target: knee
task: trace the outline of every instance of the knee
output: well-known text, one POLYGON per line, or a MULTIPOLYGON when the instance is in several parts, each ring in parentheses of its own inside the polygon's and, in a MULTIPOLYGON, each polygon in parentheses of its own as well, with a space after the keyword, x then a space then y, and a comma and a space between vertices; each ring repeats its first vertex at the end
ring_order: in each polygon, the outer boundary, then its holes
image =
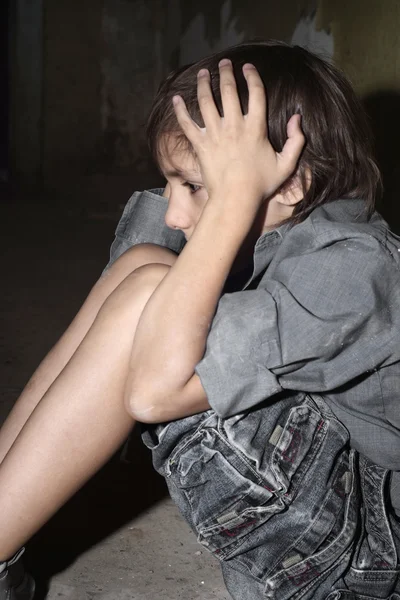
POLYGON ((174 252, 164 247, 148 243, 144 243, 142 244, 138 244, 125 251, 117 260, 111 268, 118 269, 129 273, 143 266, 156 263, 159 264, 163 264, 171 266, 176 260, 177 256, 174 252))
POLYGON ((135 269, 127 279, 131 277, 137 283, 135 284, 150 286, 156 288, 169 271, 172 265, 161 263, 155 262, 153 263, 145 264, 135 269))
POLYGON ((99 312, 99 316, 106 316, 111 315, 114 319, 119 313, 122 317, 128 314, 137 314, 138 309, 142 310, 149 299, 159 284, 169 271, 170 266, 164 264, 152 263, 140 267, 136 269, 126 277, 108 297, 103 304, 99 312))

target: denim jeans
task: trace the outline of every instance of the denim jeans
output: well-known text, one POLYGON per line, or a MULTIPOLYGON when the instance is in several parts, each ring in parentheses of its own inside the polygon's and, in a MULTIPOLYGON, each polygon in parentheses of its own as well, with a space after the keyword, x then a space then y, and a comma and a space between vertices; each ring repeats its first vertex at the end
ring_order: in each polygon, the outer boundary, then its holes
POLYGON ((165 477, 172 497, 196 533, 201 544, 220 559, 227 588, 234 600, 298 600, 368 600, 383 599, 400 600, 397 557, 400 544, 399 524, 388 512, 385 501, 388 473, 348 447, 348 432, 317 395, 295 394, 283 396, 272 404, 266 403, 247 413, 222 420, 212 411, 145 430, 142 436, 146 445, 152 449, 155 468, 165 477))

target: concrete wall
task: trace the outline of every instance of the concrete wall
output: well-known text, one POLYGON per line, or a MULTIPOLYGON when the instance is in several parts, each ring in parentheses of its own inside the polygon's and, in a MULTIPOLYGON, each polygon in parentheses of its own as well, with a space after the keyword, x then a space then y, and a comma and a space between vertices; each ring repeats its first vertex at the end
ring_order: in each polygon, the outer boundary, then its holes
POLYGON ((162 79, 165 73, 162 46, 162 19, 163 7, 161 3, 147 2, 143 0, 132 2, 125 0, 105 0, 103 10, 102 27, 104 54, 101 63, 102 82, 101 87, 101 105, 102 161, 99 165, 103 172, 128 171, 133 167, 140 170, 147 166, 146 157, 146 149, 143 144, 143 126, 146 120, 150 101, 157 88, 156 82, 162 79))
POLYGON ((92 213, 102 213, 112 211, 127 199, 132 189, 148 186, 153 178, 157 184, 159 177, 150 163, 144 138, 144 126, 150 103, 160 81, 171 70, 169 56, 174 51, 171 35, 168 36, 170 19, 167 3, 160 0, 99 0, 46 0, 45 21, 44 125, 44 183, 47 193, 56 200, 69 204, 73 211, 79 206, 92 213))
POLYGON ((15 74, 18 82, 24 81, 27 87, 14 84, 12 89, 17 90, 13 138, 16 171, 21 177, 42 172, 44 185, 51 197, 74 207, 90 207, 91 211, 108 212, 124 202, 131 189, 157 183, 157 177, 148 160, 143 125, 154 93, 160 81, 171 69, 236 42, 258 36, 284 39, 305 45, 334 59, 352 79, 358 92, 365 97, 378 132, 378 144, 386 180, 393 179, 400 158, 395 143, 398 131, 400 72, 400 41, 397 29, 400 18, 399 0, 290 0, 250 2, 246 0, 138 0, 17 0, 16 5, 31 11, 33 22, 28 26, 22 16, 17 31, 21 41, 15 74), (43 87, 37 83, 40 79, 43 64, 43 87), (41 16, 44 23, 44 34, 40 30, 41 16), (41 42, 45 51, 40 61, 41 42))
POLYGON ((344 70, 352 80, 358 92, 363 95, 383 89, 400 89, 400 38, 399 34, 400 12, 400 3, 396 0, 382 0, 378 3, 374 0, 338 0, 334 2, 330 0, 321 0, 319 4, 318 16, 319 26, 331 28, 335 41, 335 60, 344 70))
POLYGON ((231 0, 226 0, 222 3, 217 2, 211 6, 215 12, 209 13, 200 11, 198 12, 189 13, 190 4, 182 4, 181 9, 183 11, 184 19, 182 19, 182 32, 180 38, 180 46, 179 63, 182 65, 193 62, 204 56, 221 50, 229 46, 239 43, 245 39, 245 32, 241 30, 232 12, 231 0))
POLYGON ((215 51, 229 43, 260 36, 287 40, 307 47, 334 61, 349 77, 364 102, 370 117, 376 140, 376 152, 383 176, 385 190, 384 199, 379 207, 396 231, 400 231, 400 207, 398 203, 400 174, 400 151, 398 143, 400 131, 400 37, 398 30, 400 19, 400 3, 396 0, 334 0, 282 0, 278 3, 268 1, 251 3, 241 0, 216 0, 199 3, 194 0, 181 0, 182 25, 181 48, 181 63, 196 59, 208 52, 215 51))
MULTIPOLYGON (((281 0, 274 2, 267 0, 263 0, 256 2, 250 2, 246 0, 211 0, 200 2, 193 0, 180 0, 183 34, 191 27, 194 20, 201 18, 205 21, 204 32, 205 39, 213 47, 221 40, 221 30, 228 30, 227 24, 240 36, 247 39, 258 37, 272 37, 276 39, 290 39, 295 26, 302 14, 311 12, 315 7, 315 0, 281 0)), ((193 39, 192 45, 196 43, 193 39)))
POLYGON ((400 3, 396 0, 354 0, 350 2, 345 0, 320 0, 317 21, 321 27, 330 27, 334 40, 334 60, 347 74, 363 100, 370 117, 376 140, 377 157, 382 171, 385 190, 383 202, 379 207, 394 229, 400 233, 400 207, 398 203, 400 174, 400 149, 398 143, 400 131, 400 37, 398 28, 400 21, 400 3))
POLYGON ((45 32, 44 55, 44 75, 43 108, 44 133, 43 169, 45 187, 55 202, 60 197, 64 203, 74 203, 79 191, 78 177, 89 172, 96 157, 101 128, 100 104, 101 98, 101 77, 100 58, 103 52, 103 42, 101 33, 102 21, 102 4, 96 0, 82 0, 57 1, 45 0, 44 21, 45 32))

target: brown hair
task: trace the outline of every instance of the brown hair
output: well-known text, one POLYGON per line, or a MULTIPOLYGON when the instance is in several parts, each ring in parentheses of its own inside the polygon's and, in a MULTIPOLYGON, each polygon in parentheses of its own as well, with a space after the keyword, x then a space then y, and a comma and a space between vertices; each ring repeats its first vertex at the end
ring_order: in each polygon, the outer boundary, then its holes
POLYGON ((317 206, 339 198, 363 198, 370 213, 381 190, 380 172, 372 156, 372 137, 367 119, 361 104, 347 79, 337 68, 301 47, 288 45, 282 42, 267 41, 240 44, 186 66, 171 74, 159 88, 148 121, 147 132, 150 149, 155 160, 158 164, 164 148, 163 142, 171 135, 175 136, 177 144, 192 152, 191 146, 178 125, 172 105, 172 97, 177 94, 182 96, 193 119, 202 127, 203 123, 197 100, 197 72, 204 67, 210 71, 212 89, 218 110, 222 116, 218 63, 223 58, 232 59, 242 111, 247 112, 248 98, 247 84, 242 72, 242 66, 248 62, 255 65, 266 87, 268 104, 267 115, 269 138, 276 151, 280 151, 286 140, 286 126, 289 119, 295 112, 302 115, 301 125, 306 138, 306 144, 299 162, 299 173, 304 193, 303 200, 297 204, 290 220, 294 223, 302 221, 317 206), (311 172, 311 183, 307 178, 307 172, 311 172))

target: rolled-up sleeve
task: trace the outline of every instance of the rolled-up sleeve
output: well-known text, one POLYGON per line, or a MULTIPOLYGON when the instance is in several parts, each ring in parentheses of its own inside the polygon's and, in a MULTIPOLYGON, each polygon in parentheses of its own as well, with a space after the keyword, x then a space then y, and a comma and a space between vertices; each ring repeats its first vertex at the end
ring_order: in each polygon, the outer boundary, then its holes
POLYGON ((395 333, 400 328, 400 285, 398 271, 391 260, 371 235, 355 239, 319 240, 319 245, 299 256, 285 255, 270 276, 266 273, 257 289, 228 294, 221 298, 207 341, 205 355, 196 368, 211 406, 219 415, 226 417, 244 411, 283 390, 293 390, 321 393, 335 389, 348 383, 381 365, 390 357, 395 345, 395 333))
POLYGON ((165 247, 179 254, 185 243, 183 232, 168 228, 165 222, 165 216, 167 209, 167 199, 162 196, 163 189, 155 189, 149 191, 135 192, 128 201, 115 231, 115 237, 110 250, 110 259, 105 270, 111 266, 119 256, 132 246, 144 243, 151 243, 165 247))
POLYGON ((278 379, 267 366, 267 356, 279 356, 279 332, 277 326, 277 308, 273 298, 264 288, 224 295, 221 299, 208 337, 205 355, 195 369, 200 378, 211 406, 219 415, 224 417, 241 412, 250 408, 281 389, 278 379))

